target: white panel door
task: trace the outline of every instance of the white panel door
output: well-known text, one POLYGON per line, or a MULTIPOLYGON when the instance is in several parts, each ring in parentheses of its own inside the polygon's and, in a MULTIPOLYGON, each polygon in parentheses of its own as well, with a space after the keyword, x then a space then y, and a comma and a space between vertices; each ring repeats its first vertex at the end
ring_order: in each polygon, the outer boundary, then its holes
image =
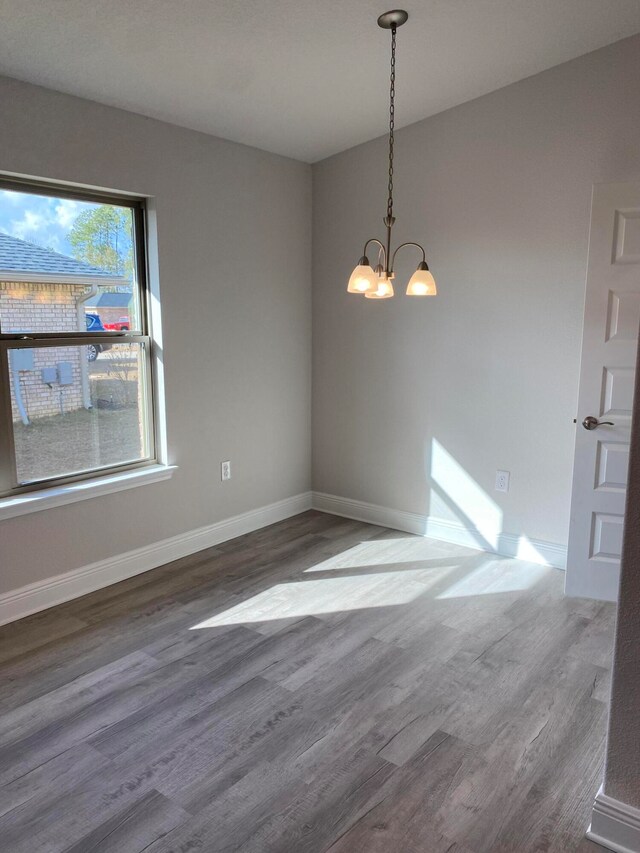
POLYGON ((566 581, 566 594, 614 601, 617 597, 625 502, 636 355, 640 320, 640 182, 595 185, 593 193, 574 466, 566 581), (597 420, 586 423, 593 429, 584 428, 583 420, 590 417, 597 420))

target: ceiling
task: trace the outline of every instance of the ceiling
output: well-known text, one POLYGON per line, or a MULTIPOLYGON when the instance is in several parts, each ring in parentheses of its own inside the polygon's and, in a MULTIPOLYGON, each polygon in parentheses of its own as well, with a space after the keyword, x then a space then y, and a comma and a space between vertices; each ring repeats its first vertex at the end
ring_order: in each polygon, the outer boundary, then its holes
MULTIPOLYGON (((384 133, 387 119, 389 33, 376 27, 376 16, 387 9, 383 0, 170 0, 0 0, 0 73, 303 160, 313 162, 384 133)), ((398 33, 396 126, 406 125, 640 31, 640 0, 406 0, 410 20, 398 33)))

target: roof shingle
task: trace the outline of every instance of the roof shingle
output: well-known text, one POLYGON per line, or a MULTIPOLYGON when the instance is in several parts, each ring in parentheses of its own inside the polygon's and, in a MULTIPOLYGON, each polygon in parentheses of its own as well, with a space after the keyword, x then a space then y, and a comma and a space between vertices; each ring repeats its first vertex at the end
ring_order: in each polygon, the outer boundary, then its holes
POLYGON ((4 233, 0 232, 0 272, 38 273, 57 276, 68 275, 74 278, 89 277, 121 281, 122 277, 100 268, 36 245, 4 233))
POLYGON ((127 292, 110 292, 100 293, 87 300, 86 305, 90 307, 111 308, 119 308, 126 309, 129 305, 132 299, 132 291, 127 292))

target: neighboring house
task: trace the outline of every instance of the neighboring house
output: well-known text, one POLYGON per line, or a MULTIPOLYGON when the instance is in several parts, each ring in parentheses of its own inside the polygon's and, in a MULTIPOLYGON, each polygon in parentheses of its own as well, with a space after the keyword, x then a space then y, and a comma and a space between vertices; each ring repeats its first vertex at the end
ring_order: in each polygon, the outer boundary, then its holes
POLYGON ((92 297, 86 301, 86 306, 87 310, 95 311, 100 317, 104 325, 117 323, 124 317, 131 317, 132 309, 131 307, 132 295, 131 289, 126 292, 104 292, 92 297))
MULTIPOLYGON (((126 278, 0 232, 0 327, 3 332, 60 332, 86 329, 84 304, 87 298, 98 294, 101 286, 127 286, 126 278)), ((22 351, 10 350, 13 420, 27 422, 33 419, 78 409, 87 403, 86 363, 82 362, 79 347, 54 347, 22 351), (54 368, 56 380, 51 382, 52 374, 43 374, 43 368, 54 368), (16 396, 16 381, 20 387, 16 396)))

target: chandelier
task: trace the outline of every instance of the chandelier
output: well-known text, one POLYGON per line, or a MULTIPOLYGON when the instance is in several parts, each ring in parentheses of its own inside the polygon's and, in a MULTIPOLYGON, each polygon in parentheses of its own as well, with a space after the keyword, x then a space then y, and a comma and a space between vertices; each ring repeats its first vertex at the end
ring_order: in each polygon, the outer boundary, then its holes
POLYGON ((363 254, 350 277, 347 289, 349 293, 364 294, 367 299, 386 299, 394 296, 393 280, 395 259, 398 252, 405 247, 410 246, 417 248, 422 254, 422 259, 408 283, 406 293, 410 296, 433 296, 437 294, 436 284, 426 261, 425 249, 419 244, 414 242, 401 243, 391 254, 391 233, 395 220, 393 213, 393 173, 394 151, 395 100, 396 58, 396 29, 407 21, 408 13, 403 10, 393 10, 380 15, 377 22, 380 27, 391 31, 390 95, 389 108, 389 153, 387 213, 383 220, 386 230, 386 244, 375 238, 368 239, 365 244, 363 254), (370 244, 378 245, 378 256, 376 266, 372 267, 367 256, 367 251, 370 244))

